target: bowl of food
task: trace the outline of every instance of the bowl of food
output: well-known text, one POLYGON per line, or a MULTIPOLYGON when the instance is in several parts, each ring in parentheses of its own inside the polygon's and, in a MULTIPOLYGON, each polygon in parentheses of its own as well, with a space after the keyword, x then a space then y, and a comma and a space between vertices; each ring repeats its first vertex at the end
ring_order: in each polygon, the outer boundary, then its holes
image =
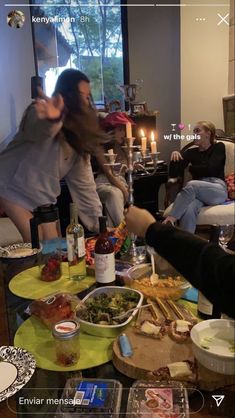
POLYGON ((107 287, 101 287, 91 291, 82 301, 84 306, 76 313, 81 326, 81 330, 89 334, 101 337, 115 337, 121 333, 130 323, 136 314, 143 301, 143 295, 137 290, 115 286, 111 286, 107 287), (115 317, 124 313, 133 308, 137 308, 125 317, 121 319, 115 319, 115 317))
POLYGON ((157 298, 176 300, 182 297, 186 290, 190 288, 191 286, 185 279, 176 272, 172 272, 168 274, 165 270, 163 275, 158 270, 153 276, 151 264, 143 264, 141 265, 135 266, 129 269, 128 276, 126 280, 126 284, 131 288, 139 291, 143 293, 146 298, 152 298, 159 297, 157 298))
POLYGON ((199 323, 192 328, 191 333, 192 346, 195 357, 203 366, 215 372, 228 375, 235 375, 235 321, 224 319, 211 319, 199 323))

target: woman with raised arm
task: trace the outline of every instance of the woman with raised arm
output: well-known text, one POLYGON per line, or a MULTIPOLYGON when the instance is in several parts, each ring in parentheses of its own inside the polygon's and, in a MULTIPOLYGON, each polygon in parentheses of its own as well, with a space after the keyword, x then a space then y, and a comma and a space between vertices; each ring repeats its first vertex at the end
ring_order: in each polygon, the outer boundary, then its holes
MULTIPOLYGON (((105 141, 104 133, 100 130, 95 110, 92 105, 89 79, 80 71, 73 69, 66 69, 58 78, 52 98, 48 98, 40 91, 38 99, 27 108, 23 116, 18 132, 13 140, 0 155, 0 206, 17 227, 25 242, 30 241, 30 232, 29 221, 35 208, 42 205, 55 204, 57 197, 60 193, 60 179, 65 178, 73 201, 77 204, 79 217, 88 230, 98 232, 98 217, 102 215, 102 206, 97 193, 90 162, 90 153, 97 152, 101 143, 105 141)), ((54 238, 57 234, 55 223, 42 225, 42 239, 54 238)))
POLYGON ((221 142, 215 142, 215 127, 211 122, 205 121, 199 121, 196 125, 193 131, 197 139, 194 140, 195 147, 187 149, 182 155, 179 151, 174 151, 171 156, 170 171, 170 177, 183 177, 183 172, 186 167, 189 167, 189 171, 192 176, 192 180, 187 183, 177 195, 169 216, 165 219, 164 223, 170 222, 174 223, 178 220, 181 228, 190 232, 194 233, 196 228, 197 219, 200 209, 204 206, 217 205, 226 201, 227 197, 227 188, 224 179, 225 153, 225 145, 221 142))

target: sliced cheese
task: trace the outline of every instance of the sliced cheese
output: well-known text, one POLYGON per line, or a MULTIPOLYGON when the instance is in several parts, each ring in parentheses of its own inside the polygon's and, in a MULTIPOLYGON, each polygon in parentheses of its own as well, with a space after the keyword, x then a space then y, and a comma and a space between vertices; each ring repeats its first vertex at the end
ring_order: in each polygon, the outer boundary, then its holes
POLYGON ((176 362, 174 363, 168 364, 167 367, 169 368, 170 374, 171 377, 186 376, 190 376, 192 373, 188 363, 184 362, 176 362))
POLYGON ((176 331, 181 332, 185 332, 189 331, 189 327, 191 324, 190 322, 183 320, 176 320, 176 331))
POLYGON ((147 334, 151 334, 158 335, 160 331, 161 327, 159 326, 157 326, 148 321, 145 321, 141 326, 141 331, 147 334))

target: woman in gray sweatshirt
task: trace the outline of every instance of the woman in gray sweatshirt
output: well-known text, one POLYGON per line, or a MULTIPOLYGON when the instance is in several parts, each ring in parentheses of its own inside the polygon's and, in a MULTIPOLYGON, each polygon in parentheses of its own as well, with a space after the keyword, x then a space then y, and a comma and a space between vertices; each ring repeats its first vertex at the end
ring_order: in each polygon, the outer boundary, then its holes
MULTIPOLYGON (((56 203, 57 197, 60 193, 60 179, 65 178, 73 200, 77 204, 79 216, 84 225, 91 231, 98 232, 98 217, 102 215, 102 206, 97 193, 90 162, 90 153, 97 153, 100 145, 104 140, 104 136, 99 127, 95 111, 92 105, 89 80, 83 73, 74 69, 67 69, 58 78, 52 98, 48 98, 40 92, 40 98, 27 108, 20 124, 19 130, 15 137, 5 150, 0 155, 0 206, 15 224, 26 242, 30 242, 30 235, 29 220, 32 216, 32 211, 39 206, 56 203)), ((55 224, 43 224, 42 229, 42 238, 47 239, 56 236, 55 224)))

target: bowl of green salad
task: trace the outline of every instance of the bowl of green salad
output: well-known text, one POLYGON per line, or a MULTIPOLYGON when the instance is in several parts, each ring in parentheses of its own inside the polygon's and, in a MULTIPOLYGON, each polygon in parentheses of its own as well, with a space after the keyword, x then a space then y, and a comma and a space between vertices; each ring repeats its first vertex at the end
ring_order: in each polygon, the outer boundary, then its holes
POLYGON ((101 337, 115 337, 121 333, 130 323, 136 315, 140 306, 142 305, 143 299, 143 294, 137 290, 131 289, 126 287, 112 286, 102 287, 95 289, 88 294, 82 301, 83 302, 81 308, 77 312, 77 316, 81 326, 81 330, 89 334, 101 337), (121 319, 116 319, 114 318, 132 309, 135 309, 121 319))

